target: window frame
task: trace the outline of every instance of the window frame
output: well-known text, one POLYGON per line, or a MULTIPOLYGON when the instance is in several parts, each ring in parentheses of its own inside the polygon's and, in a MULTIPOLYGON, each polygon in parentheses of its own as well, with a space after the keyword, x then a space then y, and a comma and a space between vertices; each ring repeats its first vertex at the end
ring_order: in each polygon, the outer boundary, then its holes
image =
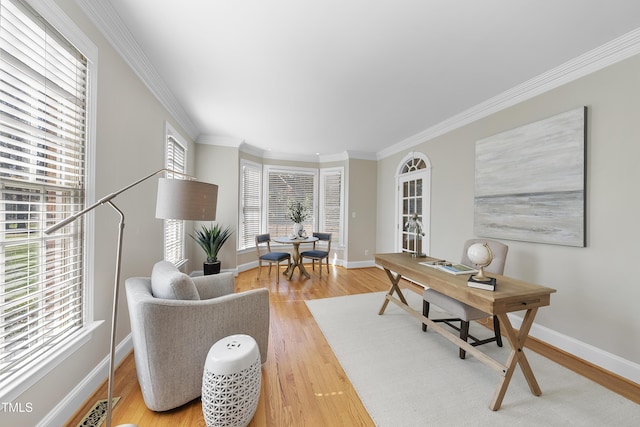
MULTIPOLYGON (((94 291, 93 287, 94 265, 95 220, 93 211, 84 216, 84 238, 82 251, 84 260, 82 280, 82 293, 83 326, 54 349, 32 363, 25 369, 20 370, 0 393, 0 401, 13 401, 35 384, 91 339, 92 333, 103 321, 94 321, 94 291)), ((55 3, 45 0, 25 0, 24 2, 28 5, 83 55, 87 59, 85 122, 85 158, 84 169, 85 195, 84 202, 85 206, 95 199, 95 162, 97 87, 97 71, 98 49, 82 31, 66 15, 55 3)))
MULTIPOLYGON (((317 230, 318 222, 318 185, 319 169, 315 168, 269 165, 263 165, 263 193, 262 232, 264 233, 269 232, 269 211, 270 213, 269 198, 270 189, 269 186, 269 175, 272 173, 279 173, 309 175, 313 177, 313 189, 312 193, 313 197, 312 204, 311 226, 312 230, 306 230, 312 232, 317 230)), ((293 223, 291 223, 291 229, 286 233, 289 234, 293 231, 293 223)), ((305 224, 309 223, 307 220, 305 224)))
MULTIPOLYGON (((185 220, 169 220, 165 219, 163 222, 163 256, 164 260, 170 261, 179 269, 188 262, 186 243, 186 237, 187 233, 185 220), (167 257, 168 253, 168 246, 175 243, 169 240, 170 228, 182 229, 174 234, 181 234, 175 240, 176 245, 180 240, 181 247, 179 259, 170 259, 167 257)), ((165 150, 165 168, 186 174, 188 169, 188 146, 178 132, 167 122, 165 122, 165 142, 164 146, 165 150), (169 150, 171 139, 179 147, 183 150, 183 156, 184 160, 181 170, 173 169, 177 160, 169 155, 176 150, 169 150)), ((184 176, 176 175, 167 172, 167 178, 184 179, 184 176)))
MULTIPOLYGON (((258 181, 256 185, 258 193, 258 203, 261 207, 263 204, 263 166, 262 164, 245 159, 240 159, 240 172, 239 183, 240 185, 238 203, 238 221, 237 246, 239 251, 250 249, 255 245, 253 240, 248 240, 245 234, 245 228, 243 224, 245 220, 244 211, 244 202, 246 190, 244 168, 251 168, 257 170, 258 181)), ((263 229, 263 209, 259 208, 257 229, 260 234, 263 229)))
POLYGON ((325 191, 326 182, 324 178, 331 175, 340 175, 340 207, 339 230, 338 236, 333 235, 332 238, 333 242, 339 246, 344 246, 345 222, 345 186, 344 167, 338 167, 320 168, 319 175, 319 197, 318 231, 323 232, 327 232, 324 226, 325 224, 326 203, 325 196, 325 191))

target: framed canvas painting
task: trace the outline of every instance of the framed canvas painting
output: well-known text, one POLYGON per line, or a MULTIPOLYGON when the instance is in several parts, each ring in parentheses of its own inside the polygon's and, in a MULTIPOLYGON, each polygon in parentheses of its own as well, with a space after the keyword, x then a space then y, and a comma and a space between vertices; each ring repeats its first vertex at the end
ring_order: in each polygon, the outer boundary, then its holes
POLYGON ((476 236, 582 247, 586 245, 585 227, 586 139, 586 107, 581 107, 480 140, 476 142, 475 177, 474 229, 476 236))

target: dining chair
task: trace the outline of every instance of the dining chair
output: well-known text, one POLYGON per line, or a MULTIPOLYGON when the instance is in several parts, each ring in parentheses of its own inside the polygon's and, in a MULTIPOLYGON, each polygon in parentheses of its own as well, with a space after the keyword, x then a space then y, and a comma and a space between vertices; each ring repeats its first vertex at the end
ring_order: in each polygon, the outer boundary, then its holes
MULTIPOLYGON (((502 340, 500 330, 500 326, 498 318, 427 287, 423 293, 423 316, 428 317, 430 308, 430 304, 434 304, 447 312, 457 317, 452 318, 432 319, 435 322, 442 322, 446 324, 450 327, 460 332, 460 338, 465 341, 472 340, 471 345, 476 346, 496 341, 498 347, 502 347, 502 340), (494 336, 486 339, 479 339, 469 334, 469 324, 471 320, 476 320, 493 317, 494 336), (460 322, 459 327, 451 322, 460 322)), ((473 265, 469 259, 467 253, 469 247, 476 243, 487 243, 493 254, 493 260, 488 266, 484 268, 485 272, 501 275, 503 274, 507 254, 508 250, 508 246, 500 242, 483 239, 471 239, 465 242, 462 256, 461 263, 468 266, 473 265)), ((466 357, 466 351, 460 347, 459 352, 459 356, 462 360, 466 357)), ((422 327, 423 332, 427 330, 427 325, 423 323, 422 327)))
POLYGON ((269 264, 269 276, 271 272, 271 268, 274 263, 277 264, 276 283, 279 283, 280 262, 287 260, 289 268, 291 265, 291 255, 287 252, 275 252, 271 251, 270 242, 270 234, 265 234, 256 235, 255 242, 259 266, 258 277, 259 279, 260 277, 263 261, 269 264))
POLYGON ((318 240, 313 242, 313 249, 301 253, 302 259, 307 258, 311 259, 312 263, 312 269, 315 270, 315 262, 319 261, 319 267, 320 277, 322 274, 322 260, 326 258, 326 263, 327 273, 329 273, 329 256, 331 248, 332 233, 326 233, 314 232, 312 236, 318 238, 318 240))

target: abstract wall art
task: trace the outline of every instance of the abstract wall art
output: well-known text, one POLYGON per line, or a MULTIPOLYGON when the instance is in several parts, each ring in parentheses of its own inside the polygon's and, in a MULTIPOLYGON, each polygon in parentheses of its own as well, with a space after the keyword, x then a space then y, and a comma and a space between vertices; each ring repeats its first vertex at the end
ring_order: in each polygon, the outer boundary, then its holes
POLYGON ((586 139, 586 107, 581 107, 546 119, 503 132, 476 142, 475 176, 474 230, 476 235, 486 237, 582 247, 586 245, 585 227, 586 139))

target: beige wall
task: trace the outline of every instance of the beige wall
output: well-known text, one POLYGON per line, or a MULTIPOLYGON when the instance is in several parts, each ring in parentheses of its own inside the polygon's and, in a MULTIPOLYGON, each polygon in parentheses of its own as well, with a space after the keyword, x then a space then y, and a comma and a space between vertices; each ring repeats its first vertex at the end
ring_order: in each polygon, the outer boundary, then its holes
MULTIPOLYGON (((230 226, 234 233, 225 244, 219 255, 222 270, 235 270, 237 266, 236 254, 238 219, 238 193, 239 171, 239 160, 237 148, 217 146, 202 144, 196 144, 196 150, 195 169, 198 180, 218 184, 218 198, 215 222, 223 226, 230 226)), ((189 265, 190 271, 197 270, 202 270, 202 264, 206 258, 204 253, 193 240, 189 238, 192 256, 189 265)), ((204 223, 199 222, 193 225, 197 227, 204 223)), ((204 225, 210 225, 206 221, 204 225)))
MULTIPOLYGON (((587 203, 587 248, 580 248, 511 241, 506 241, 510 248, 505 274, 558 289, 550 306, 539 311, 536 324, 545 327, 537 330, 547 338, 559 333, 558 340, 572 351, 586 351, 594 356, 601 350, 627 360, 621 362, 637 372, 640 355, 635 337, 640 336, 640 312, 637 308, 640 291, 632 266, 637 265, 639 233, 637 214, 640 210, 637 185, 640 180, 640 145, 637 140, 640 133, 640 56, 636 56, 460 129, 411 148, 427 155, 432 163, 431 238, 431 254, 458 260, 463 241, 473 236, 474 162, 474 144, 478 139, 581 106, 588 106, 587 203), (582 343, 571 343, 567 336, 582 343)), ((393 250, 392 242, 395 234, 393 205, 383 201, 394 199, 395 171, 404 152, 384 159, 378 163, 378 196, 377 251, 393 250)))
POLYGON ((347 230, 346 240, 348 246, 347 263, 348 267, 369 266, 375 253, 376 243, 376 198, 377 170, 376 161, 356 159, 349 159, 347 177, 348 189, 346 197, 348 201, 345 211, 347 230))

